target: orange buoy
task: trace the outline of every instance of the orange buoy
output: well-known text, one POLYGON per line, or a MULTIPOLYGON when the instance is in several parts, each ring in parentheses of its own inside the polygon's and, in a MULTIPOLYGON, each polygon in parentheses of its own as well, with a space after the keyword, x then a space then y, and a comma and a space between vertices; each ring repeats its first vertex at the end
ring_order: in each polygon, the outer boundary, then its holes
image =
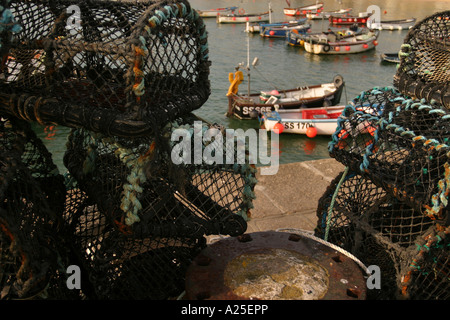
POLYGON ((314 138, 317 134, 317 129, 314 127, 309 127, 308 129, 307 127, 306 133, 307 137, 312 138, 314 138))
POLYGON ((282 124, 278 122, 279 123, 275 124, 272 130, 274 132, 278 134, 280 134, 284 131, 284 127, 283 124, 282 124))

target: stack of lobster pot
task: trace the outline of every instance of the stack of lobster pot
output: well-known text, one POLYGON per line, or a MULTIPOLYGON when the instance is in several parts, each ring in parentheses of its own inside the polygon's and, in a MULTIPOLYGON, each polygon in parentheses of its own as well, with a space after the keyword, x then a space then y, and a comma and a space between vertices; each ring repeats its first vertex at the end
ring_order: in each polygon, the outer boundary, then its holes
MULTIPOLYGON (((3 14, 0 28, 2 62, 0 72, 0 114, 2 118, 1 137, 8 135, 12 138, 2 139, 0 154, 14 147, 18 156, 1 162, 2 178, 0 218, 0 298, 11 299, 58 297, 93 299, 164 299, 176 297, 183 292, 185 272, 193 257, 206 246, 205 236, 213 234, 236 235, 244 234, 254 195, 255 167, 249 164, 222 164, 193 161, 173 162, 172 151, 178 146, 194 149, 192 136, 213 129, 223 133, 220 128, 201 122, 191 113, 205 103, 210 93, 207 33, 203 21, 186 0, 121 1, 18 0, 0 2, 3 14), (46 151, 41 151, 46 157, 34 156, 36 147, 46 148, 30 134, 30 125, 58 125, 70 128, 64 162, 67 172, 59 172, 46 151), (60 279, 70 265, 70 270, 79 270, 80 284, 75 279, 70 288, 60 279), (171 136, 176 129, 189 133, 184 139, 172 141, 171 136), (22 204, 23 212, 11 213, 13 201, 22 204), (39 277, 41 281, 29 280, 32 274, 39 277), (58 247, 49 246, 57 238, 58 247), (27 174, 16 174, 23 169, 27 174)), ((203 152, 207 146, 203 141, 197 151, 203 152)))
POLYGON ((345 170, 336 177, 319 201, 316 234, 325 239, 350 251, 366 265, 376 267, 379 284, 367 292, 370 299, 435 299, 444 300, 450 298, 449 263, 449 211, 448 206, 450 187, 450 75, 449 71, 450 47, 450 11, 435 14, 419 22, 409 31, 399 52, 400 63, 394 78, 394 86, 372 88, 364 91, 347 105, 338 122, 336 130, 329 145, 330 156, 345 165, 345 170))

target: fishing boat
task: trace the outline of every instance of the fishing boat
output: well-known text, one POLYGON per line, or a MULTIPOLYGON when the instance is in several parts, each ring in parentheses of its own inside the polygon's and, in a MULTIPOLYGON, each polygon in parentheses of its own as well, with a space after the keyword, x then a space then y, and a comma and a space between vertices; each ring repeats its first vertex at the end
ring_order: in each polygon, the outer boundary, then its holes
POLYGON ((416 18, 411 18, 409 19, 393 20, 377 22, 370 23, 369 22, 368 27, 372 29, 385 30, 406 30, 410 29, 414 26, 416 22, 416 18))
POLYGON ((311 108, 315 107, 332 106, 338 104, 340 101, 344 86, 344 82, 342 76, 336 75, 332 82, 317 85, 305 86, 284 90, 275 89, 256 93, 238 94, 238 86, 243 80, 242 71, 240 77, 238 77, 239 70, 235 73, 234 80, 230 78, 232 74, 229 75, 231 84, 227 93, 228 101, 228 109, 227 116, 234 116, 240 119, 255 119, 263 112, 267 112, 275 110, 275 108, 282 109, 297 109, 302 107, 311 108))
POLYGON ((317 3, 305 6, 293 8, 289 7, 284 9, 283 11, 285 15, 292 16, 297 16, 302 15, 306 16, 306 14, 313 12, 319 12, 321 11, 323 7, 323 3, 319 2, 315 2, 317 3))
POLYGON ((235 13, 234 12, 240 7, 234 6, 230 7, 219 8, 206 10, 196 10, 201 17, 206 18, 214 18, 221 14, 235 13))
POLYGON ((381 56, 380 57, 382 62, 391 63, 400 63, 400 59, 398 53, 383 53, 379 55, 381 56))
POLYGON ((307 20, 307 18, 300 18, 302 19, 279 22, 270 23, 264 22, 252 22, 254 23, 247 22, 246 28, 245 32, 256 33, 260 33, 261 29, 261 27, 272 27, 289 26, 304 25, 307 20))
POLYGON ((269 16, 271 12, 272 11, 269 11, 261 13, 254 13, 248 14, 242 11, 239 13, 220 15, 217 16, 216 21, 219 23, 240 23, 255 22, 259 22, 270 21, 270 17, 269 16))
POLYGON ((320 20, 324 19, 329 20, 330 16, 341 17, 349 14, 352 10, 352 8, 348 8, 346 9, 342 9, 334 11, 330 11, 326 12, 325 11, 313 12, 306 14, 307 19, 312 20, 320 20))
POLYGON ((368 20, 371 15, 371 13, 363 12, 365 13, 361 13, 357 16, 351 16, 345 15, 347 16, 342 16, 330 15, 329 19, 329 23, 332 25, 352 25, 356 23, 356 24, 361 25, 366 25, 368 20))
MULTIPOLYGON (((295 29, 288 32, 286 36, 286 41, 288 45, 295 46, 299 46, 304 47, 304 42, 307 38, 312 37, 319 36, 325 33, 322 32, 318 33, 298 33, 295 29)), ((325 34, 332 32, 337 35, 338 35, 340 39, 351 37, 362 34, 368 29, 360 27, 356 25, 350 27, 346 28, 329 28, 325 34)))
POLYGON ((297 24, 293 25, 273 26, 262 26, 260 31, 260 35, 264 37, 273 38, 286 38, 288 32, 293 31, 294 31, 294 29, 297 34, 306 34, 309 30, 310 32, 311 25, 309 24, 297 24))
POLYGON ((305 51, 316 54, 347 54, 364 52, 375 48, 378 43, 377 40, 379 33, 378 31, 367 31, 369 32, 349 37, 340 38, 333 34, 324 34, 312 36, 305 39, 304 44, 305 51))
POLYGON ((305 134, 312 138, 317 135, 333 135, 336 131, 338 118, 342 113, 345 108, 344 104, 336 106, 315 108, 305 108, 290 110, 286 110, 280 109, 268 112, 263 112, 261 118, 265 128, 268 131, 275 131, 279 133, 305 134))

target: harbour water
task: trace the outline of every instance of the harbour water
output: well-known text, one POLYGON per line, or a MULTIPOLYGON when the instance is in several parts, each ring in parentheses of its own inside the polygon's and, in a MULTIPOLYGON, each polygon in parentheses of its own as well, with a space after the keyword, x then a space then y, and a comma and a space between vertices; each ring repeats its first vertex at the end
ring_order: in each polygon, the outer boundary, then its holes
MULTIPOLYGON (((401 45, 408 31, 381 31, 376 49, 362 53, 326 56, 307 53, 303 48, 288 46, 284 39, 266 39, 257 34, 245 33, 245 24, 218 24, 214 18, 204 18, 208 34, 209 56, 212 64, 210 70, 211 94, 207 102, 194 113, 206 121, 220 124, 228 128, 238 129, 259 128, 260 124, 257 120, 237 120, 225 116, 228 105, 226 94, 229 86, 228 74, 235 71, 235 67, 240 63, 248 64, 257 56, 260 63, 257 70, 251 69, 250 91, 255 92, 277 88, 287 88, 331 82, 335 75, 340 74, 344 79, 346 85, 340 104, 345 104, 361 92, 377 86, 391 86, 396 69, 396 64, 381 64, 380 54, 386 52, 398 52, 401 45)), ((412 0, 342 0, 342 5, 336 0, 324 0, 324 10, 328 11, 343 8, 352 8, 355 15, 361 12, 365 12, 370 5, 378 5, 381 10, 381 20, 392 20, 415 17, 419 21, 433 13, 450 9, 450 1, 412 0)), ((299 135, 282 134, 279 138, 280 163, 287 163, 329 158, 327 147, 330 137, 318 136, 312 139, 299 135)), ((52 127, 35 125, 36 132, 44 141, 61 170, 66 140, 69 129, 60 126, 52 127)), ((221 7, 238 6, 248 13, 256 13, 268 11, 269 1, 263 0, 190 0, 191 6, 196 9, 206 10, 221 7)), ((283 10, 287 5, 286 0, 270 0, 273 21, 287 21, 293 18, 284 15, 283 10)), ((315 20, 310 22, 312 26, 312 32, 325 31, 328 27, 328 21, 315 20)), ((291 7, 313 4, 315 0, 290 0, 291 7)), ((241 92, 248 89, 247 71, 244 71, 244 81, 239 88, 241 92)))

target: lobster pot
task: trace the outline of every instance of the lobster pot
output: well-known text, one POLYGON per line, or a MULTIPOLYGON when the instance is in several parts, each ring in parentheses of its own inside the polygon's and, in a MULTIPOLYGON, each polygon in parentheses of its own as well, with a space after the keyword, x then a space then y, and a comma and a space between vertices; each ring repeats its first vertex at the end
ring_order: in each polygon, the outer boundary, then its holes
POLYGON ((448 229, 440 226, 433 220, 402 202, 369 179, 356 172, 349 170, 341 173, 335 178, 319 201, 317 213, 318 221, 315 231, 316 235, 332 243, 341 247, 354 255, 366 266, 378 266, 380 273, 380 288, 367 289, 368 299, 396 299, 400 298, 419 299, 449 299, 448 262, 448 229), (426 250, 428 244, 430 251, 426 250))
POLYGON ((69 256, 64 246, 64 240, 61 236, 61 219, 64 208, 65 194, 64 178, 58 174, 56 167, 52 162, 50 155, 39 139, 35 135, 28 123, 16 120, 10 121, 3 119, 0 123, 0 168, 1 172, 0 207, 0 299, 43 299, 47 298, 56 299, 66 298, 75 299, 80 297, 80 293, 68 290, 66 284, 66 269, 69 263, 69 256))
MULTIPOLYGON (((236 236, 245 232, 247 219, 252 205, 256 169, 250 165, 207 164, 201 159, 200 163, 187 161, 177 164, 174 158, 178 145, 194 150, 196 141, 193 137, 212 128, 205 124, 195 125, 186 118, 171 123, 155 138, 148 137, 134 140, 107 137, 81 129, 74 130, 70 135, 64 161, 74 182, 67 215, 76 248, 89 273, 95 295, 101 298, 137 299, 141 298, 162 299, 173 297, 184 290, 184 275, 194 256, 206 246, 205 235, 219 234, 236 236), (172 133, 177 129, 185 134, 183 138, 172 140, 172 133)), ((199 139, 201 152, 206 150, 209 144, 199 139)), ((217 135, 223 135, 220 129, 216 128, 217 135)))
POLYGON ((330 145, 330 155, 356 172, 362 173, 378 185, 402 201, 426 215, 445 220, 443 209, 447 207, 449 166, 448 161, 449 152, 448 141, 450 129, 448 112, 436 106, 427 104, 422 101, 407 99, 400 95, 392 87, 365 92, 344 110, 344 116, 338 120, 338 127, 330 145), (384 99, 384 109, 379 113, 373 113, 374 104, 372 96, 384 99))
POLYGON ((107 299, 150 299, 155 300, 173 298, 179 295, 183 290, 185 272, 192 258, 206 245, 204 239, 199 239, 174 235, 168 236, 151 236, 142 234, 132 233, 118 221, 112 221, 109 215, 103 212, 103 208, 87 195, 77 184, 72 182, 69 189, 66 214, 67 231, 66 235, 71 241, 69 245, 75 256, 81 269, 83 294, 88 300, 107 299))
POLYGON ((0 81, 1 94, 0 112, 26 120, 58 124, 74 128, 83 127, 91 131, 116 136, 136 137, 151 134, 171 121, 202 106, 210 94, 207 36, 203 21, 187 1, 101 1, 38 0, 34 1, 11 1, 9 9, 22 28, 20 32, 14 33, 11 41, 5 44, 8 48, 1 70, 0 81))
POLYGON ((449 63, 450 59, 450 45, 449 41, 450 33, 450 11, 443 11, 435 14, 426 18, 414 26, 408 33, 401 47, 400 56, 400 65, 394 78, 394 85, 406 96, 420 99, 424 99, 430 104, 433 100, 446 108, 450 108, 450 74, 448 71, 450 67, 449 63))

